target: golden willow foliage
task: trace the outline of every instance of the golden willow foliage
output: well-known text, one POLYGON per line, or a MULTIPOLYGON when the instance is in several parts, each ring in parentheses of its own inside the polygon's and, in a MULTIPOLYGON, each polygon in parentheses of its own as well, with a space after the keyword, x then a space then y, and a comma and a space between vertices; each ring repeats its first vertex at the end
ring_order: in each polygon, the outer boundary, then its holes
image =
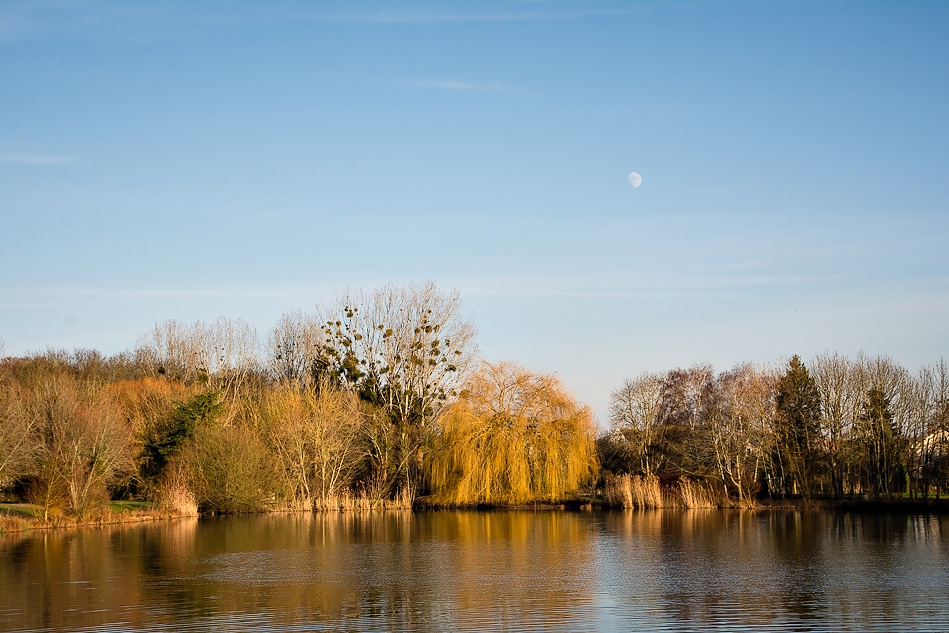
POLYGON ((434 502, 452 505, 495 504, 516 504, 540 501, 561 501, 595 479, 598 467, 595 444, 596 431, 590 410, 576 401, 554 376, 533 373, 511 363, 483 364, 481 369, 470 378, 459 400, 452 404, 439 420, 441 432, 437 439, 430 470, 434 502))

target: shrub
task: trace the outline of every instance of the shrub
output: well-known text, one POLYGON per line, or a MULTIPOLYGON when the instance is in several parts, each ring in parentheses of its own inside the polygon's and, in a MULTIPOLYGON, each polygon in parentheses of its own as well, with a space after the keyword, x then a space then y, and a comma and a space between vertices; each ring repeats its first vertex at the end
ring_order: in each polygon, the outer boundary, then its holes
POLYGON ((233 425, 229 426, 212 426, 199 429, 180 453, 181 467, 188 475, 188 484, 201 511, 216 513, 234 513, 260 511, 274 506, 283 496, 276 483, 282 479, 278 474, 273 456, 266 448, 257 435, 248 429, 233 425))

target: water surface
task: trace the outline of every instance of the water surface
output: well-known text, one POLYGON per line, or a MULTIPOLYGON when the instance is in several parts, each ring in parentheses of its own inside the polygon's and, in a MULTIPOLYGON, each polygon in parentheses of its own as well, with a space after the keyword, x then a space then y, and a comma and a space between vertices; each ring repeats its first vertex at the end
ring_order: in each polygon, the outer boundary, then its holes
POLYGON ((0 631, 17 631, 839 631, 949 631, 949 519, 943 517, 786 512, 694 511, 582 512, 547 511, 441 512, 254 516, 180 521, 0 537, 0 631))

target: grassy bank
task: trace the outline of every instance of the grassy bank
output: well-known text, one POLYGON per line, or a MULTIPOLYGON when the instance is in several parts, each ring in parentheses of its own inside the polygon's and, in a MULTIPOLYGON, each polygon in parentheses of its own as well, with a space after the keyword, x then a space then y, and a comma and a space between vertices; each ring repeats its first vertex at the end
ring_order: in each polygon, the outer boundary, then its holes
POLYGON ((105 525, 109 524, 132 523, 163 520, 183 516, 180 512, 160 508, 150 502, 136 501, 112 501, 109 506, 87 516, 81 517, 59 513, 49 513, 45 518, 42 506, 25 503, 0 503, 0 534, 39 530, 105 525))

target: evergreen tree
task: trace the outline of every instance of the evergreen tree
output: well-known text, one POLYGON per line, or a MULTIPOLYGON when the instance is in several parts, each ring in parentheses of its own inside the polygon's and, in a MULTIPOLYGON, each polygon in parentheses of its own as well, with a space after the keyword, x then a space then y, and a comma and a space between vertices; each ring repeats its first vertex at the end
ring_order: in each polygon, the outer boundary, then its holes
POLYGON ((158 477, 164 469, 170 458, 179 452, 185 440, 191 437, 200 425, 211 423, 223 413, 225 405, 217 391, 205 391, 194 396, 185 402, 179 402, 162 426, 155 430, 147 437, 143 447, 142 464, 142 474, 145 479, 153 479, 158 477))
POLYGON ((900 466, 900 455, 902 447, 902 440, 894 422, 894 416, 890 408, 891 400, 881 389, 869 389, 863 403, 860 420, 865 449, 865 460, 868 480, 875 496, 891 497, 900 466))
POLYGON ((782 487, 784 492, 795 492, 795 486, 806 501, 816 489, 816 476, 819 472, 818 464, 820 428, 819 424, 821 408, 820 395, 816 382, 796 354, 790 361, 787 370, 778 383, 776 405, 777 410, 776 425, 776 434, 779 470, 782 476, 782 487))

